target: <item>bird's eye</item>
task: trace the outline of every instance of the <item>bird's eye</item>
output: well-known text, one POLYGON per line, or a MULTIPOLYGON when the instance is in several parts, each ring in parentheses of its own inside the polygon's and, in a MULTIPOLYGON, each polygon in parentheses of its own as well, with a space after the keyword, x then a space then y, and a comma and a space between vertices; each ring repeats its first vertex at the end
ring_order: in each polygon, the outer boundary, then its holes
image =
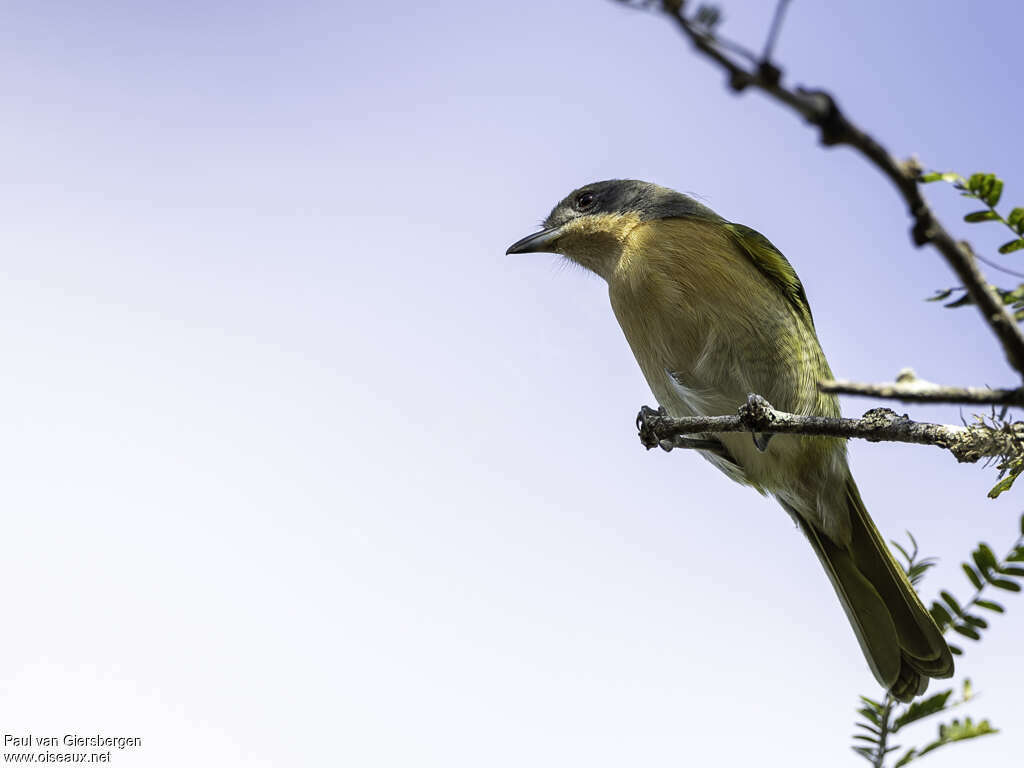
POLYGON ((578 195, 575 201, 575 207, 581 211, 588 209, 595 203, 595 195, 591 192, 585 192, 578 195))

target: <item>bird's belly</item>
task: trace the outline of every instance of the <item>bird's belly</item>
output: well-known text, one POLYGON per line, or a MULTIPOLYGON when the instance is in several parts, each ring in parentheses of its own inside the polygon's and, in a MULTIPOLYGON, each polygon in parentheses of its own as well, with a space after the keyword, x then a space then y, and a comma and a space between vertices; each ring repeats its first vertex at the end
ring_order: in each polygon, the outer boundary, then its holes
MULTIPOLYGON (((752 433, 743 432, 715 433, 715 437, 723 443, 735 462, 732 466, 717 457, 704 454, 711 462, 737 482, 751 485, 763 492, 776 493, 799 482, 799 477, 793 477, 807 467, 806 441, 792 435, 772 435, 763 452, 756 444, 752 433)), ((662 369, 661 376, 648 376, 649 384, 659 404, 673 417, 711 416, 734 415, 746 399, 748 393, 734 386, 728 389, 701 380, 696 376, 662 369)))

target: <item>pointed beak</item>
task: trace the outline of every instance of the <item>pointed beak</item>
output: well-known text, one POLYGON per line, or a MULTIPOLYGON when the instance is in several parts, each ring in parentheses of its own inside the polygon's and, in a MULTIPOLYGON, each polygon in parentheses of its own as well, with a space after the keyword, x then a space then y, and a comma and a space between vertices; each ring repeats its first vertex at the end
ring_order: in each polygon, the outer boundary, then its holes
POLYGON ((506 254, 515 254, 539 252, 555 253, 554 244, 562 234, 562 227, 552 227, 523 238, 513 244, 507 249, 506 254))

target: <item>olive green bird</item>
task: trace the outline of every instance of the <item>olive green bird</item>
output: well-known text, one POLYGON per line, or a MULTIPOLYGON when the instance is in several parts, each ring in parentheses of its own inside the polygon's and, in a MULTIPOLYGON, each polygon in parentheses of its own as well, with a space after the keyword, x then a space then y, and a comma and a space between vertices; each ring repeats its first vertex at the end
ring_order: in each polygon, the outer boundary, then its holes
MULTIPOLYGON (((816 382, 832 375, 819 343, 804 290, 790 263, 764 236, 745 226, 728 222, 704 205, 670 189, 635 180, 610 180, 581 186, 553 208, 541 231, 512 244, 507 253, 547 252, 561 254, 606 280, 613 311, 656 399, 672 417, 733 414, 751 392, 762 395, 777 408, 796 414, 839 417, 837 397, 817 391, 816 382)), ((774 496, 806 535, 832 583, 875 677, 897 700, 908 701, 925 690, 929 678, 951 677, 954 666, 949 648, 865 509, 847 463, 845 440, 804 436, 721 433, 703 436, 713 444, 701 453, 732 479, 774 496)))

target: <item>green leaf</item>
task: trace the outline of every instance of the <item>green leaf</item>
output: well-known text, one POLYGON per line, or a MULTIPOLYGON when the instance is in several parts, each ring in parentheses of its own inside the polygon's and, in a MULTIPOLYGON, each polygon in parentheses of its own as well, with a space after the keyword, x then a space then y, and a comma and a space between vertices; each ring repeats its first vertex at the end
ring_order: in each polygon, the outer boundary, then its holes
POLYGON ((958 656, 962 655, 963 652, 961 648, 951 643, 947 643, 950 650, 953 655, 958 656))
POLYGON ((859 723, 855 723, 855 727, 858 727, 878 736, 882 735, 881 734, 881 730, 877 727, 868 723, 861 723, 857 722, 859 723))
POLYGON ((986 176, 988 175, 981 173, 974 173, 967 179, 967 186, 968 190, 979 195, 982 191, 985 183, 986 176))
POLYGON ((1017 592, 1021 592, 1021 586, 1012 580, 994 578, 989 581, 991 585, 1007 591, 1017 592))
POLYGON ((935 566, 936 564, 935 560, 928 558, 920 561, 916 563, 907 571, 907 575, 912 585, 916 586, 920 582, 927 570, 935 566))
POLYGON ((968 563, 962 563, 962 567, 968 579, 976 589, 981 589, 983 584, 982 580, 976 571, 968 563))
POLYGON ((901 728, 908 724, 932 715, 945 709, 949 698, 953 692, 952 688, 923 699, 916 700, 909 705, 904 712, 893 721, 892 733, 896 733, 901 728))
POLYGON ((908 553, 904 547, 894 540, 890 540, 890 544, 897 549, 900 554, 907 560, 908 564, 913 562, 913 557, 908 553))
POLYGON ((988 210, 978 211, 966 214, 964 217, 964 221, 972 223, 998 219, 998 215, 994 211, 988 210))
POLYGON ((988 625, 987 621, 979 617, 972 615, 965 615, 964 618, 967 623, 974 627, 981 629, 986 629, 988 625))
POLYGON ((963 178, 959 174, 952 172, 929 172, 931 173, 924 174, 919 178, 919 182, 924 183, 929 183, 939 181, 943 181, 953 183, 959 181, 963 182, 963 178))
POLYGON ((1000 573, 1013 576, 1024 577, 1024 568, 1017 566, 1004 566, 998 570, 1000 573))
POLYGON ((1022 513, 1019 523, 1020 531, 1022 537, 1024 537, 1024 513, 1022 513))
POLYGON ((956 308, 973 304, 973 298, 966 292, 955 300, 944 305, 946 308, 956 308))
POLYGON ((1024 229, 1024 208, 1020 208, 1019 207, 1011 210, 1007 217, 1007 221, 1009 225, 1020 233, 1024 234, 1021 229, 1024 229))
POLYGON ((963 613, 961 608, 953 596, 948 591, 940 591, 940 595, 949 607, 953 613, 959 616, 963 613))
POLYGON ((880 728, 882 724, 881 719, 883 708, 881 704, 861 695, 860 700, 866 705, 856 711, 871 723, 880 728))
POLYGON ((880 721, 874 713, 870 713, 868 709, 860 709, 856 711, 866 719, 875 724, 880 726, 880 721))
POLYGON ((874 755, 874 750, 868 747, 852 747, 853 751, 859 754, 874 765, 874 755))
POLYGON ((950 297, 954 290, 960 290, 957 288, 949 288, 951 289, 940 290, 936 289, 936 295, 932 297, 925 299, 927 301, 942 301, 950 297))
POLYGON ((990 574, 993 566, 984 556, 980 550, 981 549, 977 549, 971 553, 972 558, 983 576, 987 577, 990 574))
POLYGON ((1001 480, 994 486, 990 490, 987 495, 990 498, 997 498, 1002 493, 1010 489, 1016 479, 1017 475, 1009 475, 1001 480))
POLYGON ((992 569, 997 569, 998 565, 998 561, 993 551, 986 543, 983 542, 978 544, 977 551, 981 559, 983 570, 992 569))
POLYGON ((1004 254, 1011 253, 1024 248, 1024 239, 1016 239, 1003 244, 998 249, 999 253, 1004 254))
POLYGON ((1024 299, 1024 284, 1019 284, 1015 289, 1011 290, 995 287, 995 289, 1000 296, 1003 304, 1016 304, 1024 299))
POLYGON ((917 754, 916 748, 911 748, 894 764, 893 768, 901 768, 913 760, 917 754))
POLYGON ((1004 491, 1011 487, 1016 478, 1024 471, 1024 462, 1019 457, 1007 463, 1000 465, 1001 470, 1007 472, 1006 476, 989 491, 989 497, 994 498, 1004 491))
POLYGON ((951 616, 941 604, 936 601, 934 601, 930 609, 930 613, 940 627, 940 628, 948 626, 953 623, 951 616))
POLYGON ((990 601, 977 599, 974 603, 978 606, 997 613, 1004 613, 1005 611, 1004 607, 997 603, 990 601))
POLYGON ((991 186, 986 188, 985 196, 985 200, 988 205, 994 207, 997 205, 1001 197, 1004 184, 1002 180, 998 178, 995 178, 991 186))
POLYGON ((965 624, 961 624, 952 626, 954 631, 975 641, 980 640, 980 634, 973 628, 965 624))

